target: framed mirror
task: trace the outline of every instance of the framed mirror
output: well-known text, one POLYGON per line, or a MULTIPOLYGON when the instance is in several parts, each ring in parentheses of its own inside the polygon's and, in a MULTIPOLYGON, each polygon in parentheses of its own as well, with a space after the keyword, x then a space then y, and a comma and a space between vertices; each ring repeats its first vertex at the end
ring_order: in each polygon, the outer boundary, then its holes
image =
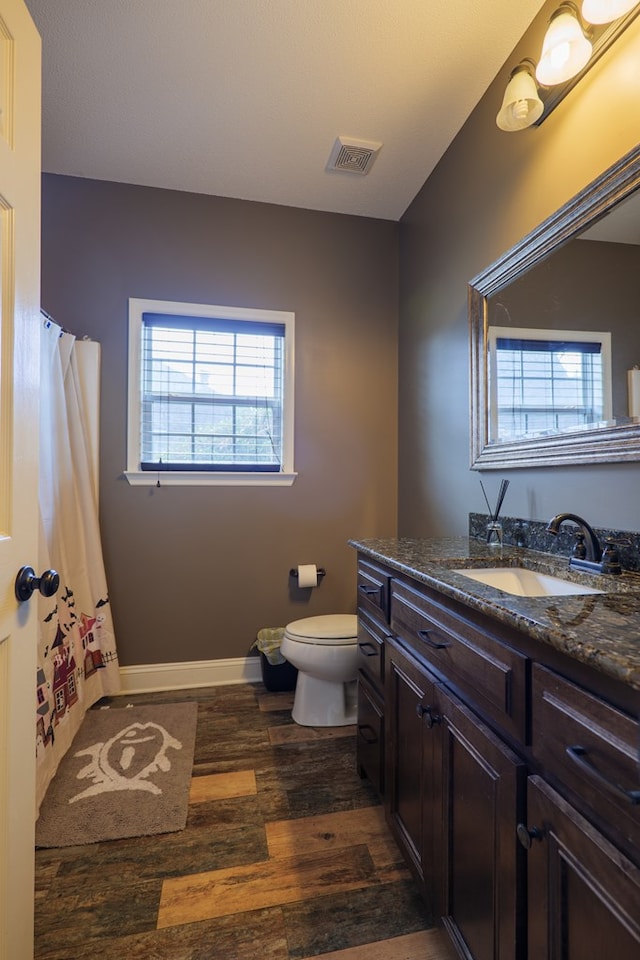
POLYGON ((474 470, 640 460, 640 146, 629 153, 468 284, 471 357, 471 466, 474 470))

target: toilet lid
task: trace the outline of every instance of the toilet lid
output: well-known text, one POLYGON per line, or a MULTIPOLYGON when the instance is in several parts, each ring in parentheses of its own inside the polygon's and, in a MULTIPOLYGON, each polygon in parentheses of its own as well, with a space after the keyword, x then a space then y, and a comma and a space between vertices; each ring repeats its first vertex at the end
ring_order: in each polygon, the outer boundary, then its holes
POLYGON ((285 629, 287 635, 300 642, 333 645, 353 642, 357 637, 357 616, 350 614, 338 614, 334 615, 324 615, 306 618, 289 623, 285 629))

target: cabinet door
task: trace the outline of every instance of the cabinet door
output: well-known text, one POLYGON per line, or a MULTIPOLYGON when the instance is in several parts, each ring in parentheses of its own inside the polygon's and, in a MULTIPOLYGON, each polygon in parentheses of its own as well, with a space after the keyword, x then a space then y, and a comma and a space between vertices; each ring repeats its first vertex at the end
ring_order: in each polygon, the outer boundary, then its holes
POLYGON ((432 759, 432 736, 425 737, 424 732, 433 708, 435 687, 431 675, 391 638, 386 644, 385 711, 386 743, 385 807, 387 821, 429 905, 433 904, 434 878, 439 870, 434 861, 432 759))
POLYGON ((436 857, 442 864, 442 879, 438 907, 445 926, 460 955, 475 960, 516 960, 524 955, 526 946, 523 918, 525 908, 525 860, 515 832, 524 806, 526 770, 523 761, 510 750, 465 706, 443 688, 438 688, 436 698, 438 732, 434 740, 435 792, 440 798, 440 819, 436 827, 436 857))
POLYGON ((536 960, 600 960, 611 955, 616 960, 637 960, 640 956, 640 870, 628 860, 571 806, 539 777, 530 777, 528 787, 528 813, 527 828, 522 825, 518 831, 528 849, 529 926, 529 957, 536 960))

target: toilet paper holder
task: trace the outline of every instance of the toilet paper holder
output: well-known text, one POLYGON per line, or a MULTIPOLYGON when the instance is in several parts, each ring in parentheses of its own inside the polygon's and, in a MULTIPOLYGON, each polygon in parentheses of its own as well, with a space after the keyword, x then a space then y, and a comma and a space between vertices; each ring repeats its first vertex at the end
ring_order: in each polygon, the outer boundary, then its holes
MULTIPOLYGON (((318 566, 317 571, 318 583, 322 580, 326 574, 325 568, 319 567, 318 566)), ((291 568, 289 572, 289 576, 297 580, 298 578, 298 572, 297 568, 291 568)))

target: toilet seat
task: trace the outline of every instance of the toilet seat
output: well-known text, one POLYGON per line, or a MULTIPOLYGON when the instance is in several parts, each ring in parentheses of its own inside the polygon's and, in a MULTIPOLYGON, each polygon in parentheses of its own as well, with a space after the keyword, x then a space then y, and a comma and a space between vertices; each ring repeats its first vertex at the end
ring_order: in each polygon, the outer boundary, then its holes
POLYGON ((336 646, 353 644, 357 638, 357 616, 350 614, 335 614, 310 617, 294 621, 286 626, 285 633, 290 639, 301 643, 332 646, 336 646))

